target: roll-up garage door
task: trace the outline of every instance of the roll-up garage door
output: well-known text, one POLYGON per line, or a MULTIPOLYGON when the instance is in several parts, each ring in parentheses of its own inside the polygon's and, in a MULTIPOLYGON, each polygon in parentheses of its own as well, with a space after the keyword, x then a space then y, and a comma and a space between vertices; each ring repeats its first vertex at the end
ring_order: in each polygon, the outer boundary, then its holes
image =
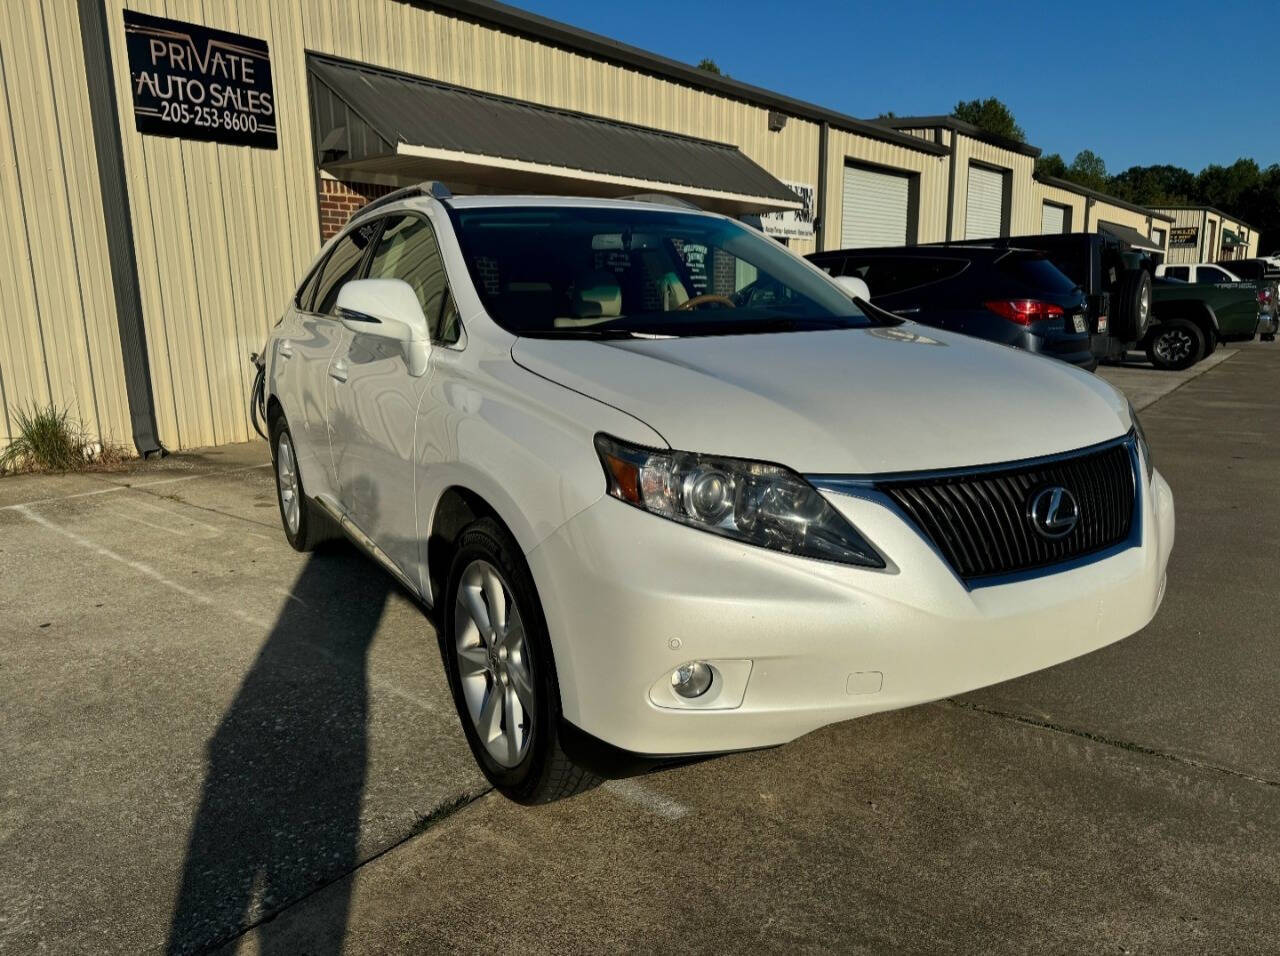
POLYGON ((1065 232, 1065 208, 1056 204, 1045 202, 1042 208, 1042 234, 1060 234, 1065 232))
POLYGON ((907 244, 911 181, 908 175, 848 166, 844 170, 841 248, 853 248, 877 246, 898 246, 907 244))
POLYGON ((1003 173, 978 166, 970 166, 969 171, 966 207, 966 239, 999 237, 1002 233, 1005 177, 1003 173))

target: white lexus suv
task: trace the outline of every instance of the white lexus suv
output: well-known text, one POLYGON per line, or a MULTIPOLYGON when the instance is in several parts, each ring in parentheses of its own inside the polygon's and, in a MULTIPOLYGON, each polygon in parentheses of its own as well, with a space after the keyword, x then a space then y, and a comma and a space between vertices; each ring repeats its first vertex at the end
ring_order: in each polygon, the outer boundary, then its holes
POLYGON ((483 773, 509 798, 532 803, 566 796, 609 777, 701 755, 780 744, 833 722, 957 694, 1073 658, 1142 629, 1160 606, 1174 533, 1174 504, 1127 401, 1096 376, 1012 349, 915 325, 874 309, 786 248, 732 219, 661 201, 451 195, 426 183, 367 205, 325 249, 267 342, 264 399, 285 534, 302 551, 339 527, 433 612, 447 674, 466 736, 483 773))

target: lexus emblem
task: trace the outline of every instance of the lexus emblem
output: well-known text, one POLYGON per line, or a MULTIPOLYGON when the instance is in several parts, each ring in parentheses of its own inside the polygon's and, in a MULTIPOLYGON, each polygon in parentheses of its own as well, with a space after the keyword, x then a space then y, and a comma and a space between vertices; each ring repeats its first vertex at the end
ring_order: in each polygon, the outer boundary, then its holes
POLYGON ((1041 489, 1029 502, 1028 516, 1032 525, 1038 534, 1047 539, 1055 540, 1065 537, 1077 526, 1080 516, 1079 506, 1073 494, 1066 488, 1059 486, 1052 486, 1041 489))

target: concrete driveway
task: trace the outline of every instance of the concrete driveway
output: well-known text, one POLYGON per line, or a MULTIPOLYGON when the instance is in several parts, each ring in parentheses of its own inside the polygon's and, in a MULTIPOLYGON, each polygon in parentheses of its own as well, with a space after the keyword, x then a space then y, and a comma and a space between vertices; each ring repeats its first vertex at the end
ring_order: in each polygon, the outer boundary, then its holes
MULTIPOLYGON (((1280 351, 1254 344, 1154 400, 1142 415, 1159 464, 1178 496, 1179 526, 1165 607, 1140 635, 1072 663, 962 698, 831 727, 777 750, 729 757, 606 786, 569 802, 529 811, 486 792, 455 719, 430 622, 381 572, 343 545, 300 557, 282 539, 265 447, 257 444, 184 455, 114 475, 0 480, 0 952, 120 952, 230 950, 252 953, 725 950, 879 952, 1276 952, 1280 943, 1280 633, 1273 610, 1280 524, 1280 428, 1276 424, 1280 351)), ((1137 393, 1151 384, 1140 370, 1113 368, 1102 374, 1137 393)))

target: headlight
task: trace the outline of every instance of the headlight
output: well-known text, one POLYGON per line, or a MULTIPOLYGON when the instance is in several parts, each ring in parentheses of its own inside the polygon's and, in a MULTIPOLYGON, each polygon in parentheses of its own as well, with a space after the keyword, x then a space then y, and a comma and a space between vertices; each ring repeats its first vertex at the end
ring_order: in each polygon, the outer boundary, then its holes
POLYGON ((1154 470, 1154 465, 1151 455, 1150 448, 1138 415, 1131 403, 1129 403, 1129 411, 1141 457, 1145 467, 1145 471, 1148 482, 1152 481, 1154 470))
POLYGON ((781 466, 744 460, 652 449, 631 445, 601 434, 595 438, 611 496, 661 517, 747 543, 793 554, 871 568, 885 568, 885 560, 806 480, 781 466))

